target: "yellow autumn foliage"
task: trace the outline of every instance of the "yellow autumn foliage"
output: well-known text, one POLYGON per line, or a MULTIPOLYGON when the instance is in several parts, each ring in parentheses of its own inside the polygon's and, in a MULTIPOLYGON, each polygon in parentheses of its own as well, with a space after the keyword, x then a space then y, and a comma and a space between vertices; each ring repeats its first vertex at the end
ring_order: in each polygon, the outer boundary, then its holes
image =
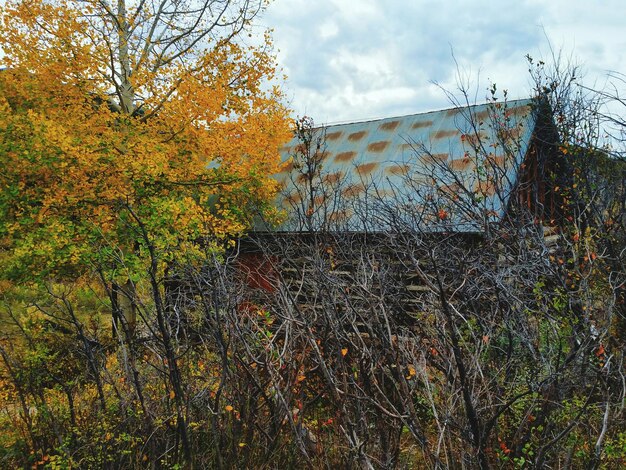
POLYGON ((147 237, 165 261, 192 251, 197 240, 223 240, 247 230, 256 210, 268 210, 277 186, 268 176, 278 171, 278 146, 289 138, 289 121, 280 90, 274 85, 276 71, 269 34, 258 46, 247 46, 233 38, 238 31, 220 30, 216 25, 196 42, 184 37, 176 38, 176 31, 193 31, 193 19, 181 17, 179 25, 163 23, 163 11, 153 10, 159 6, 141 2, 118 2, 116 12, 100 1, 8 1, 0 10, 1 44, 5 69, 0 74, 0 165, 3 169, 0 203, 0 246, 12 256, 3 257, 4 271, 14 278, 41 276, 71 277, 97 264, 133 264, 133 256, 139 256, 147 237), (141 230, 146 230, 143 242, 138 241, 141 230))

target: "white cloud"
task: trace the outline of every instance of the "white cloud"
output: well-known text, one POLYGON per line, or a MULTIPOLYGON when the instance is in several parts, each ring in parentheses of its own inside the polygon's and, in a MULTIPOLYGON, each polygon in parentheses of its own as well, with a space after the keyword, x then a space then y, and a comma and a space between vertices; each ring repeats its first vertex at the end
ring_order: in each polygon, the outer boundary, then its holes
POLYGON ((320 39, 325 40, 332 38, 338 35, 339 32, 339 28, 336 22, 332 21, 326 21, 319 27, 318 32, 320 39))
POLYGON ((494 81, 502 88, 508 88, 512 96, 520 97, 529 95, 527 66, 523 57, 528 53, 538 58, 549 56, 548 39, 556 49, 563 47, 584 63, 592 79, 608 70, 624 71, 626 44, 622 31, 626 13, 621 0, 604 0, 593 3, 576 0, 526 0, 493 2, 486 0, 450 0, 443 2, 432 0, 403 1, 399 0, 274 0, 264 19, 265 24, 274 28, 279 62, 289 76, 286 86, 296 115, 309 114, 319 121, 340 121, 420 112, 449 105, 444 93, 432 84, 434 80, 449 90, 456 86, 456 59, 462 73, 470 76, 478 100, 484 98, 489 81, 494 81))

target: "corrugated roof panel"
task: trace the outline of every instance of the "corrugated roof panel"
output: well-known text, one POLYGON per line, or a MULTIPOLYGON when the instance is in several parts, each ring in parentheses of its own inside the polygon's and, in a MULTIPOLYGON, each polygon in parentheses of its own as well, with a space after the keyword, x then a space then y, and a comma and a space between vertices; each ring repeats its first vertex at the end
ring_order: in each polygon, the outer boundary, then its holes
MULTIPOLYGON (((466 190, 472 191, 480 206, 476 208, 493 220, 501 217, 521 163, 528 149, 535 123, 529 100, 521 100, 500 104, 487 104, 363 122, 334 125, 314 131, 321 135, 325 131, 325 142, 319 154, 318 175, 301 175, 303 166, 297 164, 299 143, 295 138, 281 149, 281 155, 287 163, 277 179, 283 182, 287 196, 282 198, 284 208, 291 214, 306 215, 314 228, 321 227, 333 212, 341 212, 342 217, 334 217, 351 230, 381 229, 385 227, 365 226, 377 220, 374 210, 388 210, 395 207, 400 213, 403 207, 429 207, 435 194, 448 194, 456 187, 461 198, 466 190), (305 197, 309 187, 307 183, 311 177, 320 184, 312 197, 305 197), (360 204, 368 204, 369 214, 360 214, 355 204, 357 198, 360 204), (316 200, 324 200, 325 208, 306 206, 316 200), (333 205, 329 210, 329 200, 333 205)), ((451 215, 448 221, 449 228, 459 230, 473 230, 461 216, 451 215)), ((280 228, 286 230, 303 230, 304 226, 292 220, 280 228)))

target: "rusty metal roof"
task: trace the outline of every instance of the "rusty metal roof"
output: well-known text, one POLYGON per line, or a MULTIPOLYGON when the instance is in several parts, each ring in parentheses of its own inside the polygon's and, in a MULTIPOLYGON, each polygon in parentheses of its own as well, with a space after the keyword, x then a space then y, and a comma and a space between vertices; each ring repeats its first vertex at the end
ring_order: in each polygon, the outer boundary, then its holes
POLYGON ((303 160, 302 143, 296 137, 280 149, 284 164, 283 171, 275 177, 284 185, 279 202, 290 218, 279 229, 297 231, 306 229, 329 228, 329 223, 336 223, 336 229, 356 231, 385 229, 386 220, 391 216, 412 218, 414 223, 460 230, 475 230, 477 223, 475 217, 490 221, 499 220, 505 209, 508 197, 515 184, 520 166, 528 150, 536 119, 529 100, 518 100, 505 103, 493 103, 369 121, 335 125, 314 129, 310 153, 316 167, 312 172, 303 160), (475 214, 456 214, 460 211, 453 199, 468 198, 467 204, 475 209, 475 214), (416 222, 419 212, 422 218, 416 222))

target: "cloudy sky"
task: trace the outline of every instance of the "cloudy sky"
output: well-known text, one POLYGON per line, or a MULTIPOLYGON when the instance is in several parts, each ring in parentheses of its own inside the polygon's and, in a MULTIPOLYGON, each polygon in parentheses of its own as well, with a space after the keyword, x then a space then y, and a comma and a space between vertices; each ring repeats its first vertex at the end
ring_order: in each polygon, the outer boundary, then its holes
POLYGON ((499 89, 506 88, 512 98, 529 96, 530 85, 525 54, 549 62, 551 47, 583 66, 586 82, 591 85, 604 85, 608 71, 626 73, 626 2, 622 0, 498 0, 274 0, 261 20, 261 25, 273 28, 279 63, 288 77, 286 84, 287 95, 295 115, 310 115, 320 124, 409 114, 448 107, 450 103, 439 86, 454 92, 460 74, 463 83, 468 83, 479 101, 485 98, 489 84, 495 82, 499 89))

